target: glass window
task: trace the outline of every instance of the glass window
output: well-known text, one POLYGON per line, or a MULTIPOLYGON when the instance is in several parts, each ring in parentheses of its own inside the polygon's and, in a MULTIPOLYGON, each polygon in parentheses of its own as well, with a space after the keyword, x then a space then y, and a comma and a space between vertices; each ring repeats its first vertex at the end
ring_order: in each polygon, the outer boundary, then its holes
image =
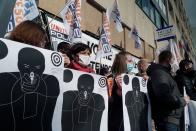
POLYGON ((136 2, 141 8, 142 6, 142 0, 136 0, 136 2))
POLYGON ((155 8, 152 4, 152 3, 149 4, 150 14, 150 18, 154 23, 155 21, 155 8))
POLYGON ((163 27, 167 27, 167 24, 164 20, 163 27))
POLYGON ((142 0, 142 8, 147 15, 149 15, 149 8, 148 3, 149 5, 149 0, 142 0))
POLYGON ((161 6, 163 6, 162 9, 163 12, 166 17, 166 8, 164 4, 161 6))
POLYGON ((158 5, 159 3, 159 7, 161 8, 162 11, 162 4, 163 6, 162 0, 159 0, 158 5))
POLYGON ((167 15, 166 12, 165 0, 156 0, 157 4, 161 7, 157 9, 156 5, 149 0, 136 0, 137 5, 142 9, 149 18, 150 19, 151 19, 153 23, 158 27, 156 28, 161 28, 166 26, 166 23, 164 23, 165 21, 162 16, 161 13, 162 15, 162 11, 165 15, 165 16, 167 15))
POLYGON ((157 28, 161 28, 161 17, 158 11, 156 9, 155 12, 155 19, 157 28))

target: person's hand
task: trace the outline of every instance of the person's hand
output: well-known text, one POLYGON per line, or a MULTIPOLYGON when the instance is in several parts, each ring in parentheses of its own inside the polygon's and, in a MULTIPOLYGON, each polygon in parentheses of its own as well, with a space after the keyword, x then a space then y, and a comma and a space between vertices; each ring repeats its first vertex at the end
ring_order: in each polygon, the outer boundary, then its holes
POLYGON ((115 78, 116 83, 118 87, 118 88, 122 89, 122 76, 121 75, 117 75, 115 78))
POLYGON ((143 78, 146 82, 149 78, 149 76, 145 75, 144 74, 143 78))
POLYGON ((113 84, 113 78, 111 77, 109 78, 107 78, 108 88, 109 95, 111 98, 112 94, 113 84))
POLYGON ((68 56, 65 54, 63 54, 64 62, 64 66, 66 67, 70 64, 70 60, 68 56))
POLYGON ((121 96, 122 96, 122 76, 121 75, 117 75, 115 78, 116 83, 118 87, 117 92, 118 95, 121 96))
POLYGON ((188 96, 184 96, 184 99, 186 103, 186 105, 189 104, 190 100, 190 97, 188 96))

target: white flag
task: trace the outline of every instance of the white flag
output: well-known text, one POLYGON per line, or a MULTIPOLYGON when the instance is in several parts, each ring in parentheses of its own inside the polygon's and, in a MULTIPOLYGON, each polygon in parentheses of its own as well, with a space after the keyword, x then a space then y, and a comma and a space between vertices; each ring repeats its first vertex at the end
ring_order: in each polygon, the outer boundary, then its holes
POLYGON ((140 47, 141 49, 142 45, 138 32, 138 31, 135 26, 134 26, 132 30, 132 38, 134 39, 135 43, 135 48, 139 49, 140 47))
POLYGON ((174 48, 176 56, 178 62, 179 64, 182 58, 180 54, 179 48, 178 47, 176 43, 174 44, 174 48))
POLYGON ((25 20, 32 20, 38 16, 39 15, 39 11, 36 4, 35 0, 25 0, 25 6, 24 7, 25 11, 24 16, 25 20))
MULTIPOLYGON (((184 108, 184 117, 185 127, 185 131, 189 131, 190 122, 189 115, 188 105, 187 104, 184 108)), ((184 86, 184 96, 187 96, 186 90, 184 86)))
POLYGON ((113 6, 109 9, 107 9, 107 14, 109 17, 109 19, 114 21, 116 26, 116 28, 118 32, 122 32, 123 30, 122 25, 122 21, 119 8, 118 6, 118 2, 119 1, 115 0, 113 6))
POLYGON ((110 32, 109 27, 110 27, 108 18, 105 14, 104 17, 103 25, 100 31, 100 37, 98 49, 96 56, 96 59, 104 57, 111 55, 112 55, 111 43, 110 32))
POLYGON ((172 66, 172 72, 174 72, 174 73, 179 69, 179 65, 176 55, 175 49, 175 45, 176 43, 172 41, 174 40, 170 40, 169 47, 169 49, 173 56, 174 62, 171 66, 172 66))
POLYGON ((15 4, 15 7, 14 7, 12 15, 11 14, 10 20, 8 24, 7 32, 8 32, 12 31, 14 27, 15 27, 22 22, 28 20, 32 20, 36 18, 39 14, 39 11, 36 4, 35 0, 17 0, 15 4))
POLYGON ((74 43, 80 42, 82 41, 81 39, 82 35, 81 26, 81 0, 69 0, 67 4, 66 4, 64 8, 60 13, 61 16, 63 20, 66 30, 67 31, 70 38, 73 44, 74 43))

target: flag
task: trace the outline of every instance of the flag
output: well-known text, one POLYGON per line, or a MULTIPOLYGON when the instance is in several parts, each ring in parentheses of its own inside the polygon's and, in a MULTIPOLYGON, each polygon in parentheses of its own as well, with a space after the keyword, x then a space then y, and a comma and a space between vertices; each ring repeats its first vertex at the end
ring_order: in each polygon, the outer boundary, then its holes
POLYGON ((109 17, 109 19, 113 20, 115 22, 116 28, 118 32, 122 32, 123 30, 122 25, 122 21, 119 8, 118 6, 118 2, 119 1, 115 0, 113 6, 109 9, 107 9, 107 14, 109 17))
POLYGON ((104 13, 103 26, 103 27, 106 33, 108 41, 109 41, 109 45, 111 46, 112 44, 111 40, 110 27, 110 23, 107 15, 105 14, 104 13))
POLYGON ((191 51, 191 50, 188 43, 186 41, 185 44, 185 50, 187 53, 191 51))
POLYGON ((173 56, 174 61, 172 65, 171 64, 172 68, 172 72, 174 73, 179 69, 179 65, 176 54, 175 49, 175 45, 176 43, 172 41, 174 40, 170 40, 170 42, 168 46, 170 47, 168 47, 173 56))
POLYGON ((32 20, 36 18, 39 14, 39 11, 36 4, 35 0, 17 0, 15 4, 15 7, 14 7, 12 15, 11 14, 10 20, 8 24, 7 32, 8 32, 12 31, 14 27, 15 27, 22 22, 28 20, 32 20))
POLYGON ((179 43, 179 48, 184 48, 184 44, 182 40, 180 40, 179 43))
POLYGON ((25 20, 32 20, 38 16, 39 15, 39 11, 36 4, 35 0, 25 0, 24 8, 25 12, 24 15, 25 20))
POLYGON ((63 20, 65 27, 66 31, 70 34, 68 34, 70 38, 72 43, 82 42, 81 41, 82 34, 81 27, 81 0, 69 0, 66 4, 62 11, 61 10, 60 14, 63 20))
POLYGON ((179 48, 178 47, 176 43, 174 43, 174 46, 175 54, 178 62, 179 64, 182 58, 180 54, 179 48))
POLYGON ((100 36, 98 50, 96 55, 96 59, 104 57, 111 55, 112 55, 111 44, 110 30, 109 29, 110 26, 108 17, 105 15, 104 14, 104 18, 103 25, 100 31, 100 36))
MULTIPOLYGON (((184 108, 184 117, 185 127, 185 131, 189 131, 190 122, 189 115, 188 105, 187 104, 184 108)), ((185 87, 184 87, 183 91, 184 89, 184 95, 186 98, 187 95, 185 87)))
POLYGON ((132 32, 132 38, 134 39, 135 43, 135 48, 139 49, 140 47, 141 49, 142 45, 140 38, 138 34, 138 31, 134 25, 132 32))

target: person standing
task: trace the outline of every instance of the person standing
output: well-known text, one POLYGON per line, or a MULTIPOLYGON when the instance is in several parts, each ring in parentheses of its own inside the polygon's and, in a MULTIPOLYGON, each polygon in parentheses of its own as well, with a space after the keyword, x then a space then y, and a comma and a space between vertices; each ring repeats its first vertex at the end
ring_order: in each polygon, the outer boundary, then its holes
POLYGON ((32 21, 26 20, 28 21, 25 21, 16 26, 10 34, 11 35, 7 38, 14 41, 15 41, 24 43, 30 45, 42 48, 45 48, 47 43, 49 42, 48 36, 47 35, 44 29, 38 24, 32 21))
POLYGON ((95 73, 95 71, 89 66, 90 64, 90 60, 91 50, 89 46, 82 43, 77 43, 72 46, 71 47, 70 51, 72 56, 71 61, 68 67, 69 68, 85 72, 90 73, 95 73))
POLYGON ((189 99, 196 101, 196 88, 194 86, 196 74, 196 71, 193 70, 193 62, 189 60, 182 60, 179 65, 180 69, 175 73, 177 74, 175 78, 175 79, 177 83, 181 94, 183 95, 184 93, 184 87, 185 87, 187 95, 191 98, 189 99))
MULTIPOLYGON (((193 69, 193 62, 189 60, 185 59, 186 60, 182 60, 179 65, 180 69, 178 70, 177 70, 175 79, 178 85, 178 87, 180 91, 181 95, 184 95, 184 89, 186 90, 186 94, 191 98, 189 99, 196 101, 196 89, 194 85, 195 81, 196 72, 193 69)), ((181 125, 180 129, 182 130, 180 131, 184 131, 185 130, 184 119, 184 114, 183 114, 180 120, 181 125)))
POLYGON ((127 52, 120 52, 120 53, 116 55, 112 68, 112 72, 114 81, 114 86, 113 84, 112 92, 109 103, 109 112, 108 125, 109 131, 124 131, 123 114, 122 97, 122 76, 120 76, 124 73, 129 73, 129 75, 134 67, 134 64, 132 60, 132 56, 127 52))
POLYGON ((138 70, 139 72, 135 75, 138 76, 142 77, 146 80, 148 80, 149 76, 148 78, 147 72, 146 72, 148 67, 148 63, 146 59, 141 59, 138 63, 137 68, 138 66, 138 70))
POLYGON ((155 122, 156 128, 157 131, 179 131, 180 118, 182 114, 183 107, 187 104, 188 104, 190 100, 189 97, 183 97, 179 92, 177 84, 171 74, 171 65, 169 65, 173 63, 173 57, 171 52, 169 51, 164 51, 160 53, 159 58, 159 63, 150 65, 147 71, 147 73, 150 77, 148 83, 148 91, 151 104, 152 108, 152 116, 155 122))
POLYGON ((64 66, 65 68, 69 66, 70 62, 71 55, 70 52, 71 45, 69 43, 65 42, 61 42, 58 44, 57 51, 62 53, 64 60, 64 66))

